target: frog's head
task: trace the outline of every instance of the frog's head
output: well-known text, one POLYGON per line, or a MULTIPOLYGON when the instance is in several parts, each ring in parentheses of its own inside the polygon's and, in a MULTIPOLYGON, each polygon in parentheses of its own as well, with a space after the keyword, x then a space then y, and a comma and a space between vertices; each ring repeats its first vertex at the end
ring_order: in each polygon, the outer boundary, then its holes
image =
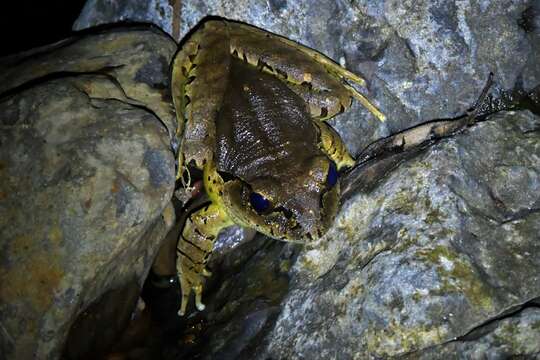
POLYGON ((272 165, 286 167, 286 171, 264 172, 249 178, 224 180, 222 199, 228 213, 234 221, 245 226, 251 227, 264 234, 273 238, 291 241, 299 241, 308 240, 322 236, 328 229, 337 213, 339 198, 338 172, 335 164, 322 153, 295 163, 272 165))

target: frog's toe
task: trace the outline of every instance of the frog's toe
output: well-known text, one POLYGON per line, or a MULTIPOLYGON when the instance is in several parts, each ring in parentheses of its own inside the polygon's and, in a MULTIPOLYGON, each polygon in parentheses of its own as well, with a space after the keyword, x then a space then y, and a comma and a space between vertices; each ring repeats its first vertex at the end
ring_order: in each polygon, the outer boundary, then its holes
POLYGON ((211 272, 205 268, 203 268, 202 273, 203 276, 208 277, 212 276, 212 272, 211 272))
POLYGON ((196 308, 200 311, 202 311, 205 309, 205 305, 202 302, 202 294, 203 286, 200 284, 196 286, 193 289, 195 293, 195 304, 196 308))
POLYGON ((189 299, 189 297, 191 293, 191 286, 187 281, 184 276, 180 276, 180 283, 182 295, 182 299, 180 308, 177 314, 181 316, 185 315, 186 310, 189 299))
POLYGON ((386 116, 374 105, 362 94, 359 92, 353 87, 347 84, 345 84, 345 89, 346 87, 354 98, 355 98, 370 112, 379 120, 383 123, 386 119, 386 116))
POLYGON ((195 296, 195 304, 198 310, 200 311, 204 310, 205 307, 201 300, 202 298, 203 284, 204 278, 200 275, 192 272, 188 272, 184 274, 180 274, 180 283, 182 294, 182 299, 180 309, 177 314, 181 316, 185 315, 188 303, 192 292, 194 292, 195 296))

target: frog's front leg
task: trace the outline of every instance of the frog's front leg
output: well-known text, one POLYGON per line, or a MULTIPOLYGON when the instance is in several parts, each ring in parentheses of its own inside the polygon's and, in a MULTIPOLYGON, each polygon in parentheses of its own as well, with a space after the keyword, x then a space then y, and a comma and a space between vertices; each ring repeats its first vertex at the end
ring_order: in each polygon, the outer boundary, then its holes
POLYGON ((339 134, 330 126, 325 122, 318 120, 313 120, 318 129, 319 133, 319 146, 324 153, 336 164, 338 170, 347 167, 352 167, 355 165, 355 161, 348 151, 339 134))
POLYGON ((355 83, 361 86, 365 86, 365 80, 339 65, 324 55, 314 50, 290 40, 248 25, 231 22, 226 22, 230 38, 231 54, 285 81, 289 87, 305 100, 312 116, 321 119, 328 119, 346 110, 351 104, 352 96, 356 99, 380 120, 384 120, 385 116, 365 97, 347 82, 355 83))

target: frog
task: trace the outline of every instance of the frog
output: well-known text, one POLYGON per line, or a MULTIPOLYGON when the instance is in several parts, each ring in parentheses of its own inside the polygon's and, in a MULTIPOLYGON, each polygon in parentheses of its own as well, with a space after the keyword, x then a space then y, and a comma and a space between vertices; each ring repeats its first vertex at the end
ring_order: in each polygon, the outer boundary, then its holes
POLYGON ((366 87, 366 80, 317 51, 281 36, 247 24, 223 19, 213 19, 205 22, 184 41, 172 62, 171 90, 178 121, 177 137, 179 141, 177 179, 189 188, 190 168, 201 172, 204 190, 209 200, 188 215, 178 240, 176 265, 182 294, 179 315, 185 315, 190 296, 194 294, 196 308, 201 311, 205 308, 201 298, 205 281, 211 274, 207 267, 216 240, 221 230, 233 225, 251 228, 269 237, 283 241, 304 242, 322 237, 331 225, 339 209, 340 189, 338 178, 345 170, 354 166, 355 162, 337 131, 329 125, 328 120, 350 108, 355 98, 376 118, 384 122, 386 116, 365 96, 353 86, 366 87))

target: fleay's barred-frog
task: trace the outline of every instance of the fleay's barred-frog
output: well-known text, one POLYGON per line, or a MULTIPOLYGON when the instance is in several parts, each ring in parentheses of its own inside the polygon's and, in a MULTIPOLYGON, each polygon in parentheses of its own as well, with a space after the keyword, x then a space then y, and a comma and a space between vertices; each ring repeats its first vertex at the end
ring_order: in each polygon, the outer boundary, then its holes
POLYGON ((196 308, 204 309, 201 299, 204 277, 211 275, 205 266, 211 254, 216 237, 223 228, 235 224, 252 228, 272 238, 288 241, 300 241, 322 236, 331 224, 338 210, 340 192, 337 174, 345 168, 353 166, 354 162, 339 136, 325 121, 349 108, 353 97, 357 99, 380 120, 385 118, 371 103, 347 82, 365 86, 363 79, 341 67, 320 53, 284 38, 244 24, 214 20, 207 22, 190 36, 173 60, 172 91, 179 122, 179 179, 188 167, 200 169, 204 177, 204 188, 211 202, 189 215, 178 242, 177 268, 182 292, 182 301, 179 313, 184 315, 191 291, 195 293, 196 308))

